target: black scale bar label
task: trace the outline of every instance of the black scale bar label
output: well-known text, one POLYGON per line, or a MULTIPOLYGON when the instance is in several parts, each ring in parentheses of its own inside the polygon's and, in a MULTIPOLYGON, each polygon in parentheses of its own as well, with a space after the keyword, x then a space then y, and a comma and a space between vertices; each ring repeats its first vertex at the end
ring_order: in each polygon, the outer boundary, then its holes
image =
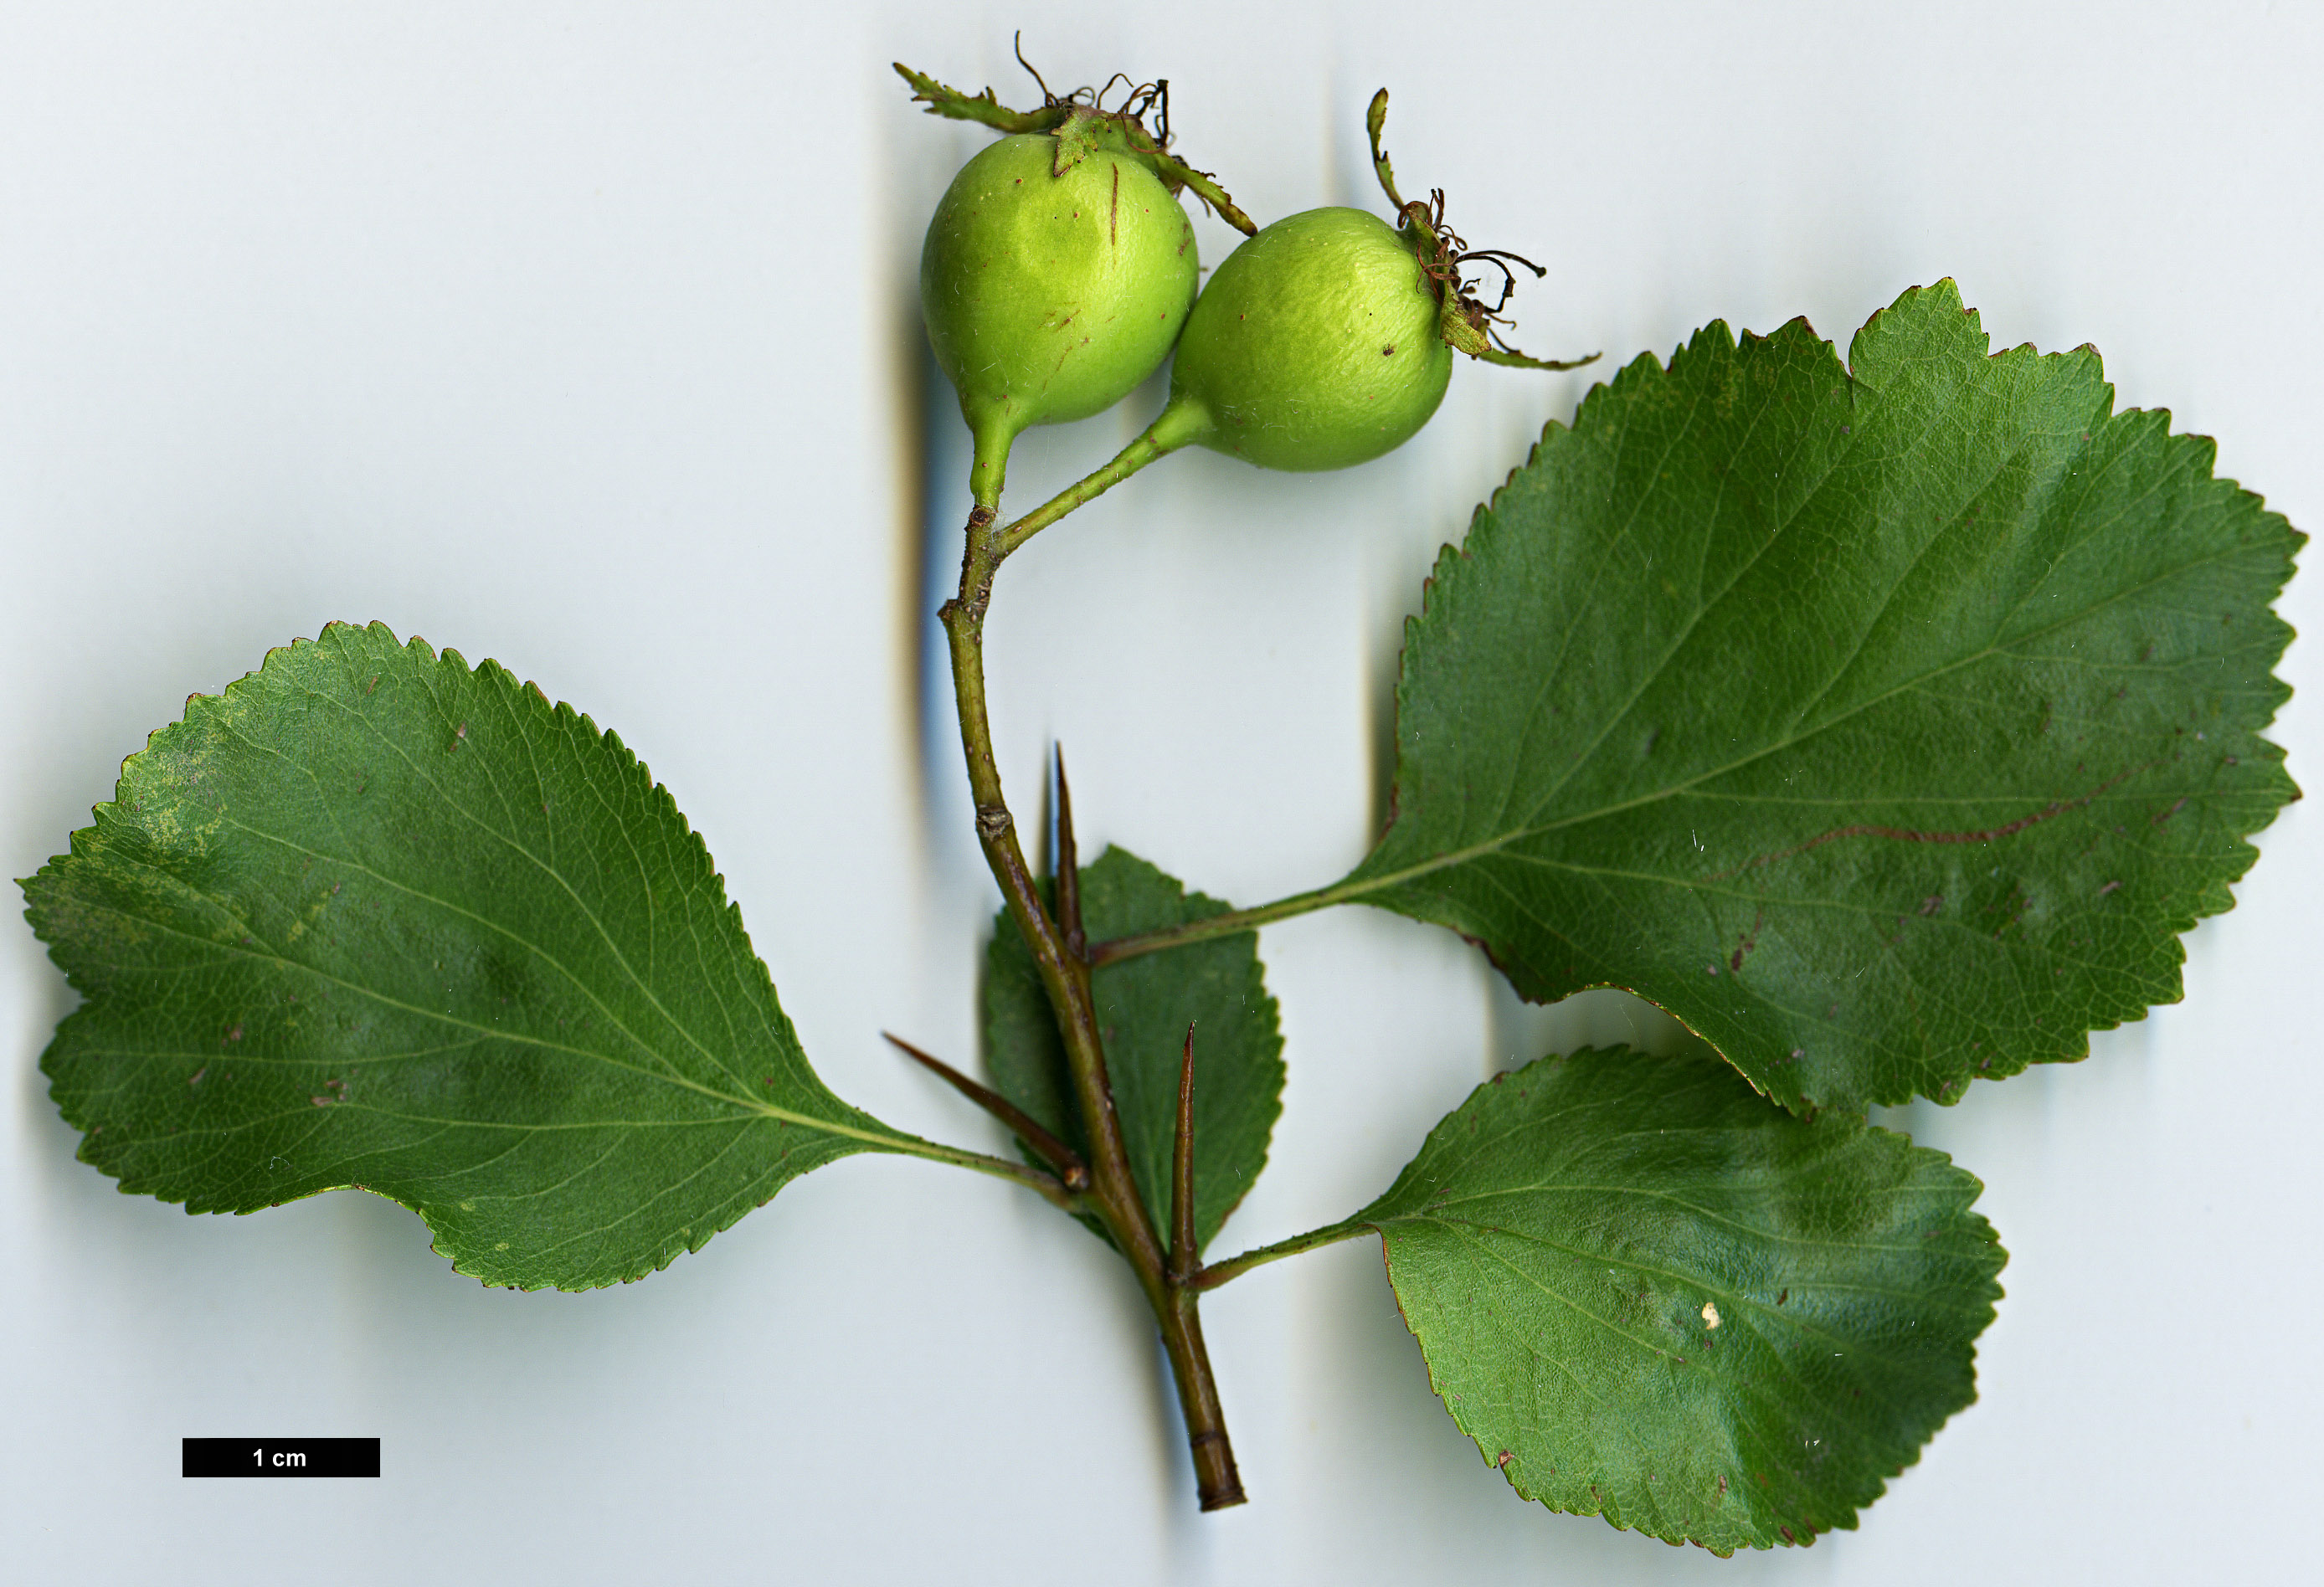
POLYGON ((379 1478, 382 1444, 380 1438, 234 1438, 187 1437, 182 1440, 182 1477, 187 1478, 285 1478, 306 1477, 379 1478))

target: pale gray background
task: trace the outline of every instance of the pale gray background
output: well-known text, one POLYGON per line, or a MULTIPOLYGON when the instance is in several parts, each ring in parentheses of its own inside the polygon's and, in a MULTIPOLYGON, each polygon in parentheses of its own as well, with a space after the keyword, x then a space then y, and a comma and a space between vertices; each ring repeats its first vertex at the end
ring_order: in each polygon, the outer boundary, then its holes
MULTIPOLYGON (((998 1133, 878 1042, 883 1025, 962 1058, 988 908, 947 729, 922 713, 922 614, 964 503, 949 396, 931 393, 909 291, 927 207, 982 134, 918 116, 886 62, 1019 96, 1011 27, 1059 81, 1167 74, 1184 148, 1264 220, 1325 201, 1368 203, 1360 117, 1383 81, 1406 185, 1448 188, 1461 229, 1551 267, 1519 303, 1526 346, 1663 354, 1712 317, 1763 331, 1800 312, 1839 339, 1905 287, 1951 273, 2000 344, 2098 345, 2125 405, 2165 405, 2298 524, 2324 525, 2319 14, 2289 5, 123 5, 16 3, 0 14, 0 859, 21 876, 58 850, 147 732, 328 618, 373 619, 514 669, 624 735, 707 836, 814 1058, 837 1091, 902 1127, 999 1149, 998 1133)), ((346 1193, 245 1219, 191 1219, 81 1167, 33 1066, 69 995, 12 909, 0 921, 0 1567, 18 1582, 717 1580, 2276 1582, 2310 1576, 2319 1386, 2319 827, 2302 806, 2271 828, 2235 910, 2189 938, 2186 1002, 2094 1042, 2094 1057, 1901 1115, 1979 1174, 2013 1257, 1971 1408, 1850 1535, 1727 1563, 1520 1503, 1437 1407, 1366 1241, 1256 1273, 1205 1308, 1251 1506, 1200 1518, 1140 1303, 1098 1243, 1021 1193, 919 1162, 857 1158, 816 1176, 650 1281, 587 1296, 490 1292, 450 1272, 401 1208, 346 1193), (175 1471, 184 1433, 383 1435, 381 1482, 184 1483, 175 1471)), ((1052 734, 1071 752, 1087 841, 1119 840, 1215 894, 1255 901, 1338 875, 1372 830, 1386 681, 1431 553, 1589 380, 1463 367, 1431 429, 1397 456, 1337 477, 1266 476, 1204 453, 1175 459, 1033 546, 1005 577, 991 629, 997 731, 1023 809, 1052 734)), ((1493 1067, 1630 1024, 1621 1006, 1526 1011, 1447 934, 1348 911, 1265 934, 1292 1074, 1270 1170, 1221 1241, 1230 1250, 1338 1216, 1382 1187, 1437 1115, 1493 1067)), ((1159 401, 1150 387, 1120 413, 1025 438, 1011 499, 1029 503, 1107 455, 1159 401)), ((2289 654, 2291 769, 2317 784, 2314 641, 2289 654)), ((2324 589, 2309 576, 2283 608, 2313 632, 2324 589)))

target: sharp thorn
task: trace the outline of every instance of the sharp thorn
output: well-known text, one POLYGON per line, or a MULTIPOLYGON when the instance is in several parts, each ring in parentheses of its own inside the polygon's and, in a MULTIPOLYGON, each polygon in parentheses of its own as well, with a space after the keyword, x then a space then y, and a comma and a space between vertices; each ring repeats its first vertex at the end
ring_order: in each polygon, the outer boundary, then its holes
POLYGON ((1193 1187, 1193 1130, 1194 1025, 1190 1022, 1184 1045, 1173 1151, 1172 1224, 1169 1270, 1173 1282, 1183 1286, 1190 1283, 1199 1270, 1193 1187))
POLYGON ((1064 936, 1067 950, 1075 960, 1087 961, 1086 941, 1082 916, 1077 851, 1074 832, 1070 791, 1061 744, 1055 746, 1056 786, 1056 900, 1058 926, 1064 936))
POLYGON ((1078 1192, 1086 1189, 1091 1182, 1090 1170, 1072 1149, 1010 1101, 931 1055, 890 1032, 881 1032, 884 1038, 1004 1123, 1026 1146, 1056 1167, 1067 1189, 1078 1192))

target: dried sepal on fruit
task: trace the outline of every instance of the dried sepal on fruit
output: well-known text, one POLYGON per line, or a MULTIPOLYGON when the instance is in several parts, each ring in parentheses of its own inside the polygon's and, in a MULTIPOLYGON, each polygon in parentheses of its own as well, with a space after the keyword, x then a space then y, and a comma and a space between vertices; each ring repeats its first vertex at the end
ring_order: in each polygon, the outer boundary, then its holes
POLYGON ((1397 188, 1392 164, 1381 143, 1389 94, 1384 87, 1377 92, 1368 109, 1367 126, 1376 178, 1397 215, 1399 233, 1411 244, 1438 301, 1438 331, 1449 346, 1473 357, 1508 366, 1563 372, 1596 362, 1600 353, 1565 361, 1536 359, 1508 346, 1491 327, 1512 323, 1501 316, 1517 284, 1512 264, 1522 265, 1538 279, 1545 274, 1544 268, 1509 251, 1491 248, 1472 249, 1445 224, 1443 189, 1433 189, 1428 202, 1405 200, 1397 188), (1464 277, 1462 267, 1473 260, 1501 272, 1500 291, 1489 310, 1482 302, 1478 281, 1464 277))

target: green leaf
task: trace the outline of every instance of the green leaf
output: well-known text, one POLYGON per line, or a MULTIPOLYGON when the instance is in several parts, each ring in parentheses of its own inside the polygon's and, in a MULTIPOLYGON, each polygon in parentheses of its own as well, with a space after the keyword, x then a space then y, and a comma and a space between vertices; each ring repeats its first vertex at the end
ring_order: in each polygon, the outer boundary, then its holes
POLYGON ((1973 1341, 1992 1319, 2004 1254, 1986 1220, 1968 1209, 1982 1186, 1944 1157, 1886 1130, 1831 1115, 1809 1122, 1780 1111, 1715 1061, 1595 1051, 1541 1061, 1481 1086, 1442 1121, 1389 1191, 1351 1222, 1379 1228, 1398 1303, 1452 1416, 1525 1498, 1718 1552, 1810 1541, 1871 1502, 1950 1414, 1974 1400, 1973 1341))
POLYGON ((1795 1109, 1960 1097, 1969 1080, 2086 1055, 2086 1035, 2180 996, 2178 934, 2221 909, 2255 852, 2245 840, 2297 792, 2261 731, 2288 692, 2270 673, 2291 632, 2269 610, 2302 538, 2252 495, 2212 476, 2209 440, 2170 434, 2164 412, 2115 413, 2096 352, 1997 355, 1950 283, 1906 293, 1857 335, 1849 372, 1802 321, 1738 345, 1715 323, 1663 367, 1643 357, 1587 399, 1572 430, 1555 426, 1436 567, 1424 615, 1410 623, 1398 695, 1395 822, 1362 866, 1318 901, 1363 899, 1480 940, 1523 996, 1543 1002, 1604 983, 1636 991, 1705 1036, 1766 1092, 1795 1109))
POLYGON ((476 669, 373 624, 282 648, 218 697, 200 697, 124 763, 116 798, 25 887, 32 925, 87 1003, 63 1021, 42 1062, 65 1118, 88 1133, 80 1156, 135 1191, 206 1212, 244 1212, 352 1185, 418 1211, 456 1269, 495 1285, 583 1288, 640 1278, 702 1244, 802 1173, 856 1150, 934 1150, 837 1101, 812 1073, 701 840, 620 741, 489 661, 476 669))
MULTIPOLYGON (((1285 1076, 1276 1001, 1266 992, 1253 931, 1100 968, 1092 980, 1116 1108, 1140 1196, 1167 1242, 1170 1208, 1170 1176, 1184 1038, 1194 1026, 1194 1183, 1197 1239, 1211 1241, 1263 1168, 1285 1076)), ((1088 1144, 1050 1008, 1021 936, 1004 910, 996 922, 982 988, 987 1062, 996 1090, 1084 1154, 1088 1144)), ((1226 912, 1229 906, 1197 893, 1123 850, 1111 847, 1081 872, 1084 931, 1092 941, 1171 926, 1226 912)))

